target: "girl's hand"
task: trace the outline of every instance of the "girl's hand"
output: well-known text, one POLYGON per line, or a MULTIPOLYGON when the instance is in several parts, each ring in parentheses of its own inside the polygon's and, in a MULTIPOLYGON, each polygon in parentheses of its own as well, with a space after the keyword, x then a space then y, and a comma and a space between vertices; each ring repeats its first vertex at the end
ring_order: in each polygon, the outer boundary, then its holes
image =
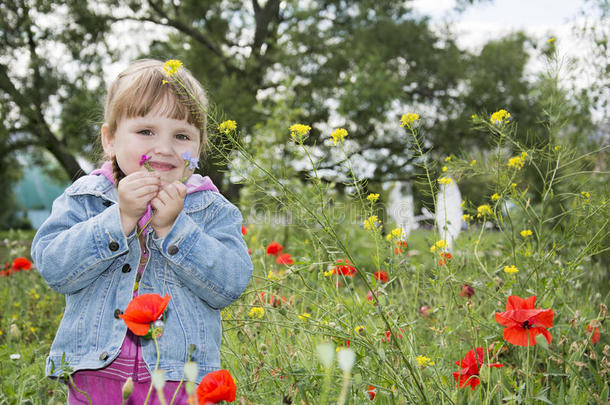
POLYGON ((184 201, 186 194, 186 186, 178 180, 167 185, 160 190, 156 197, 151 200, 151 205, 155 210, 151 221, 151 225, 158 237, 165 237, 170 230, 183 207, 184 201))
POLYGON ((161 184, 159 173, 154 172, 138 171, 127 176, 120 181, 118 187, 118 202, 123 230, 125 235, 129 235, 135 227, 139 218, 146 212, 147 204, 156 196, 159 191, 161 184))

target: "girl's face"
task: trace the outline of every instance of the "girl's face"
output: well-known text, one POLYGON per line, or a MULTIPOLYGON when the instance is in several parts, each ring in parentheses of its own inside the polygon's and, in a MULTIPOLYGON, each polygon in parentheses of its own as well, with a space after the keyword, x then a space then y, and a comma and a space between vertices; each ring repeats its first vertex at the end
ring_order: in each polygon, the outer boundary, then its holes
MULTIPOLYGON (((107 124, 102 125, 102 142, 105 153, 110 156, 116 156, 118 164, 125 175, 129 175, 137 171, 147 170, 139 164, 143 155, 150 157, 149 164, 155 171, 160 172, 162 184, 167 184, 182 178, 185 162, 181 155, 188 151, 192 157, 198 157, 200 144, 200 132, 198 128, 188 123, 186 119, 180 120, 167 117, 158 113, 159 108, 154 108, 150 113, 142 117, 124 118, 119 121, 114 137, 109 132, 109 128, 107 124)), ((188 177, 193 172, 187 167, 184 175, 188 177)))

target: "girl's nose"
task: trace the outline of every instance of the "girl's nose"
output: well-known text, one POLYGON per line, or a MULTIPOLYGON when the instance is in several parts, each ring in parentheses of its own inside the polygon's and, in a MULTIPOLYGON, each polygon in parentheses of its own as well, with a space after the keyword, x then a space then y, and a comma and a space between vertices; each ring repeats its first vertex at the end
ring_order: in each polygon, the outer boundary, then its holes
POLYGON ((172 154, 173 150, 172 146, 171 137, 161 136, 163 137, 158 137, 157 141, 155 144, 154 149, 154 153, 156 154, 167 155, 172 154))

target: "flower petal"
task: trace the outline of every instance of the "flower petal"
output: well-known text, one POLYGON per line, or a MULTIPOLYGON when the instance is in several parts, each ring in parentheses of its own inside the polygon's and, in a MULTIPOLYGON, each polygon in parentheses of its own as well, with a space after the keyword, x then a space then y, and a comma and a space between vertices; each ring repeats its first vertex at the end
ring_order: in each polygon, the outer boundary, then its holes
POLYGON ((528 346, 528 342, 526 329, 522 327, 518 326, 514 326, 512 327, 508 327, 504 329, 503 334, 505 340, 509 343, 519 346, 528 346))

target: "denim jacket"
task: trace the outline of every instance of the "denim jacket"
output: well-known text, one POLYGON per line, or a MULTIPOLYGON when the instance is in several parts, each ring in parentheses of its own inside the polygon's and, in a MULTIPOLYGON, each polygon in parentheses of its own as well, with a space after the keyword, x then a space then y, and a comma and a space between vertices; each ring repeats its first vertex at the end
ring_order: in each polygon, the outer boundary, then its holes
MULTIPOLYGON (((117 316, 125 309, 132 298, 141 252, 140 244, 135 231, 125 237, 121 226, 116 187, 103 176, 88 175, 77 180, 54 202, 51 215, 40 227, 32 243, 32 256, 41 275, 52 289, 65 295, 66 308, 46 363, 46 374, 54 377, 61 376, 62 362, 73 370, 104 368, 117 357, 127 331, 126 324, 117 316)), ((190 344, 197 346, 192 359, 199 365, 199 377, 220 368, 221 321, 219 310, 237 300, 246 287, 252 275, 252 263, 241 233, 242 217, 238 209, 217 192, 197 191, 186 196, 183 208, 170 231, 164 238, 157 238, 151 227, 147 228, 147 245, 150 255, 139 285, 139 294, 152 293, 171 296, 164 318, 165 326, 163 336, 158 339, 160 353, 159 368, 165 370, 167 380, 181 380, 190 344)), ((142 339, 142 354, 149 370, 153 370, 157 358, 153 340, 142 339)))

